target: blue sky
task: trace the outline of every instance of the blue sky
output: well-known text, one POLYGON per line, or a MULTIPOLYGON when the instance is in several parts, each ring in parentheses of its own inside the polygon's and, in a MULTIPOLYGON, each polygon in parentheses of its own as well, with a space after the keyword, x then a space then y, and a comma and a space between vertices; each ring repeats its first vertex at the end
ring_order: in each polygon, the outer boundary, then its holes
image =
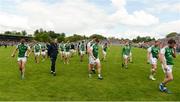
POLYGON ((0 32, 3 32, 7 30, 24 30, 24 29, 28 31, 28 33, 33 33, 34 29, 41 28, 48 30, 54 30, 57 32, 64 32, 70 35, 77 33, 82 34, 89 35, 93 33, 99 33, 108 36, 115 36, 121 38, 121 37, 126 38, 132 38, 138 36, 146 36, 150 35, 157 38, 162 38, 168 33, 173 31, 180 32, 179 25, 180 27, 180 0, 0 0, 0 32))

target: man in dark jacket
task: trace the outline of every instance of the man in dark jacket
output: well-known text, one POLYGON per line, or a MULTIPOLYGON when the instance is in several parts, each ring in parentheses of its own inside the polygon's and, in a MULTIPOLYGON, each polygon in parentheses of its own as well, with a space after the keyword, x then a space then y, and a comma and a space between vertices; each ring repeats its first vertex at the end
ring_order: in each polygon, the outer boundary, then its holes
POLYGON ((56 75, 55 66, 58 53, 58 48, 57 39, 56 39, 52 42, 51 43, 48 47, 48 56, 50 57, 51 61, 51 75, 52 73, 55 77, 56 75))

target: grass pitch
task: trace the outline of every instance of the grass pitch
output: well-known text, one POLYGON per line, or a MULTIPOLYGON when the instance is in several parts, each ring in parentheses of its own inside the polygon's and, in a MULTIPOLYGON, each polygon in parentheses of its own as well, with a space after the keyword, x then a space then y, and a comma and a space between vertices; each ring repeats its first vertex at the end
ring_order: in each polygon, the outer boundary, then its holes
POLYGON ((53 101, 59 100, 61 101, 65 100, 78 101, 105 101, 109 100, 114 101, 121 101, 125 100, 134 101, 140 100, 145 101, 180 101, 180 55, 175 60, 175 65, 173 70, 174 76, 174 81, 167 86, 172 90, 173 94, 161 93, 158 89, 159 83, 164 79, 164 75, 159 63, 158 71, 156 76, 157 80, 153 81, 149 80, 148 77, 150 70, 150 65, 146 64, 146 50, 137 48, 133 48, 133 59, 134 63, 129 64, 129 69, 121 69, 121 58, 120 56, 121 52, 121 48, 117 46, 112 46, 109 50, 107 56, 107 62, 102 62, 102 73, 105 80, 98 80, 97 75, 93 75, 91 79, 88 78, 87 66, 88 60, 86 55, 84 58, 84 62, 80 63, 79 60, 79 56, 74 56, 71 60, 69 65, 64 65, 58 57, 57 64, 57 76, 53 77, 50 73, 50 62, 48 58, 46 61, 39 64, 35 64, 33 55, 29 58, 27 63, 25 76, 25 80, 20 80, 19 72, 16 58, 11 58, 10 56, 13 50, 12 47, 5 48, 0 46, 0 100, 7 100, 14 101, 12 100, 21 101, 21 100, 28 101, 35 101, 39 100, 42 101, 46 100, 53 101))

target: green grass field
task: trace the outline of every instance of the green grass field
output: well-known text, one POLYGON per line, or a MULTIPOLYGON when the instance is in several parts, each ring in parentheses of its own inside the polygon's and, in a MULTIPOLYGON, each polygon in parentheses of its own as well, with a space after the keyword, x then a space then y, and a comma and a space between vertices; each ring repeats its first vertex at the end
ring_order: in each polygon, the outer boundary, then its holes
POLYGON ((125 100, 134 101, 141 100, 146 101, 150 100, 159 101, 175 101, 180 100, 180 56, 175 59, 174 74, 174 81, 167 86, 173 91, 173 94, 162 93, 158 90, 158 86, 164 77, 163 72, 159 64, 157 76, 156 74, 157 81, 152 81, 148 79, 150 69, 150 65, 146 64, 146 50, 142 49, 134 48, 133 53, 134 63, 129 65, 129 69, 121 69, 121 60, 120 53, 121 48, 113 46, 109 51, 107 57, 107 62, 102 62, 102 71, 104 79, 102 81, 97 79, 97 75, 93 75, 92 79, 88 79, 87 64, 87 55, 84 59, 85 61, 81 63, 79 61, 79 57, 76 56, 71 59, 70 65, 64 65, 58 57, 57 64, 57 76, 53 77, 50 73, 50 61, 48 60, 35 65, 33 55, 29 59, 26 68, 25 80, 20 80, 18 68, 16 61, 16 58, 11 58, 10 56, 13 50, 14 49, 10 47, 6 49, 3 47, 0 48, 0 100, 15 100, 19 101, 23 100, 28 101, 34 101, 38 100, 42 101, 46 100, 53 101, 59 100, 61 101, 65 100, 80 101, 105 101, 109 100, 114 101, 121 101, 125 100))

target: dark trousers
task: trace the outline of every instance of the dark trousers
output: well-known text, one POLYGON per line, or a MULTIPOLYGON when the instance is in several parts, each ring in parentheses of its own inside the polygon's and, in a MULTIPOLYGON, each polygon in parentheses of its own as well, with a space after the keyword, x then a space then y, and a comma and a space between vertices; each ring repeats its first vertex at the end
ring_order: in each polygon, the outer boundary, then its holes
POLYGON ((55 72, 55 66, 57 57, 51 57, 51 71, 55 72))

